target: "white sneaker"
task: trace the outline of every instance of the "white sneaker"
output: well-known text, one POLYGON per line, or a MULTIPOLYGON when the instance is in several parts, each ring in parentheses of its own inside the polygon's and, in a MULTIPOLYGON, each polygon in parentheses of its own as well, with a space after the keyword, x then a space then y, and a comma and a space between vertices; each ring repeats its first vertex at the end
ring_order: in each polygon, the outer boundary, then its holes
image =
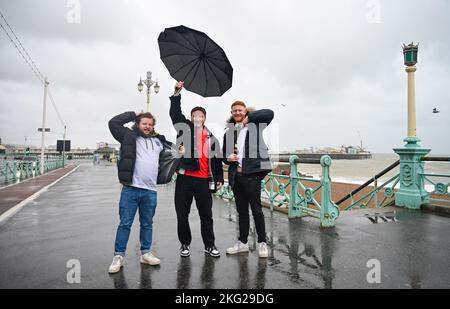
POLYGON ((268 251, 267 244, 265 242, 261 242, 260 244, 259 242, 259 257, 262 258, 267 258, 268 256, 268 251))
POLYGON ((110 273, 115 273, 119 272, 121 268, 123 265, 123 260, 124 260, 123 256, 119 255, 115 255, 111 264, 108 271, 110 273))
POLYGON ((159 265, 161 260, 156 257, 150 252, 147 253, 143 254, 140 259, 140 263, 152 265, 159 265))
POLYGON ((235 254, 243 252, 248 252, 249 250, 248 242, 247 244, 245 244, 240 241, 238 241, 234 246, 227 249, 226 252, 228 254, 235 254))

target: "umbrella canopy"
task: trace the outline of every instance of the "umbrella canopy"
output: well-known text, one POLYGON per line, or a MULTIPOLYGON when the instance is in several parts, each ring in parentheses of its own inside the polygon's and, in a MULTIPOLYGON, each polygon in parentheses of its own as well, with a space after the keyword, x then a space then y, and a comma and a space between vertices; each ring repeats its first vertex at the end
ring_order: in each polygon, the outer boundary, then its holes
POLYGON ((220 96, 228 90, 232 85, 232 81, 233 69, 223 49, 218 45, 204 33, 184 26, 176 26, 178 27, 167 28, 158 36, 158 41, 160 52, 160 57, 167 68, 171 76, 178 81, 184 81, 184 88, 205 97, 209 97, 220 96))

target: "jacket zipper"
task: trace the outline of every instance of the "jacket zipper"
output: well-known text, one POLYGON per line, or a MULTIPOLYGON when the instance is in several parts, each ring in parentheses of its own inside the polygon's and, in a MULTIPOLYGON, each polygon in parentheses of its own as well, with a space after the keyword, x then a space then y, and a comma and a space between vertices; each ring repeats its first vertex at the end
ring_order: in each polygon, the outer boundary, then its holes
POLYGON ((209 174, 210 180, 211 178, 214 183, 214 190, 216 187, 214 176, 212 171, 211 158, 211 151, 210 153, 211 147, 211 142, 210 144, 211 139, 209 135, 208 134, 207 140, 208 138, 208 160, 209 174))

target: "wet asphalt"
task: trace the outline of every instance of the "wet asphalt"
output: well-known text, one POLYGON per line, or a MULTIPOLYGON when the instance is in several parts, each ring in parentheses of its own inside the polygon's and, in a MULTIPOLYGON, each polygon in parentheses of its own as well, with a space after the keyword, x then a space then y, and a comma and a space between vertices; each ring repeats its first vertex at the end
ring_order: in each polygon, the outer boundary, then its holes
POLYGON ((227 257, 224 251, 236 241, 238 231, 234 204, 214 198, 213 210, 216 245, 221 252, 220 259, 204 255, 200 232, 200 222, 195 205, 191 209, 190 220, 193 238, 190 258, 179 257, 179 244, 176 232, 176 218, 173 200, 174 185, 159 187, 157 212, 154 219, 153 250, 161 260, 161 266, 140 265, 139 260, 139 221, 135 219, 122 271, 111 276, 107 271, 112 259, 115 234, 119 220, 118 207, 121 186, 117 179, 115 166, 84 163, 80 168, 45 192, 0 226, 0 288, 112 288, 138 288, 247 289, 356 288, 450 288, 450 239, 447 234, 450 229, 450 218, 416 211, 398 211, 380 216, 359 214, 340 216, 335 228, 321 229, 317 218, 288 219, 285 214, 264 209, 269 248, 269 259, 258 259, 256 238, 252 227, 249 239, 250 253, 227 257), (79 262, 79 283, 73 281, 74 260, 79 262), (379 269, 379 281, 373 272, 379 269), (369 284, 368 277, 377 281, 369 284))

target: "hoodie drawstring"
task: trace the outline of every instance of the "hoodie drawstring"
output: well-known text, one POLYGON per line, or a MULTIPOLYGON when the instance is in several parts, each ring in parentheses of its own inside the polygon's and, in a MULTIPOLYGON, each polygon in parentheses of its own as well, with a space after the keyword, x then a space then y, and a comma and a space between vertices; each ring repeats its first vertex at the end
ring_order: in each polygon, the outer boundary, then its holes
MULTIPOLYGON (((152 147, 152 151, 154 151, 154 147, 153 142, 151 137, 150 139, 152 147)), ((146 149, 148 150, 147 138, 144 138, 146 145, 146 149)))

